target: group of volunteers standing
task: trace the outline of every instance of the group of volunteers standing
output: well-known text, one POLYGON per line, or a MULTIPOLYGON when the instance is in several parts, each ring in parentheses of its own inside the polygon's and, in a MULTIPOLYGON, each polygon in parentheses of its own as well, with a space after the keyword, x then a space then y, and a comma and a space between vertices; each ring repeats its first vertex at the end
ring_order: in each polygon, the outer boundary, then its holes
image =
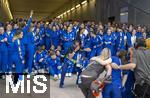
MULTIPOLYGON (((15 72, 19 74, 26 73, 31 74, 34 72, 39 73, 43 73, 47 72, 56 80, 60 79, 60 85, 61 89, 64 85, 65 77, 71 77, 73 73, 77 73, 77 79, 76 83, 79 84, 80 82, 80 75, 87 67, 90 62, 90 59, 96 56, 100 56, 102 51, 102 50, 106 48, 110 50, 110 53, 112 57, 112 61, 120 65, 122 63, 118 57, 117 53, 123 50, 129 53, 136 45, 136 40, 142 38, 146 40, 150 37, 145 26, 135 25, 121 24, 107 22, 109 23, 104 26, 101 22, 97 24, 96 22, 90 21, 85 22, 73 21, 63 21, 60 19, 56 18, 48 22, 42 21, 35 21, 32 19, 33 11, 30 12, 30 19, 26 20, 19 18, 10 21, 2 24, 0 24, 0 67, 1 77, 4 78, 6 73, 7 74, 15 72)), ((115 81, 104 89, 110 88, 109 90, 117 91, 121 88, 120 84, 121 80, 121 70, 116 70, 112 69, 112 75, 115 81), (113 88, 118 84, 120 88, 113 88), (113 83, 116 83, 114 87, 113 83)), ((132 73, 131 71, 122 72, 130 77, 132 73)), ((127 62, 131 61, 130 54, 126 58, 128 59, 127 62)), ((105 95, 112 91, 106 91, 105 95)), ((133 85, 130 82, 129 85, 133 85)), ((127 96, 127 94, 124 95, 127 96)))

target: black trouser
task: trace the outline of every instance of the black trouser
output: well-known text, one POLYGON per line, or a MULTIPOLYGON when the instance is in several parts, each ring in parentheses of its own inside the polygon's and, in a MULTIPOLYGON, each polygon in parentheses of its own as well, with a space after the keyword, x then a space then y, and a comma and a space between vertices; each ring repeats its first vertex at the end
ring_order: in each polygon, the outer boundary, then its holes
POLYGON ((92 82, 92 81, 96 80, 93 78, 87 78, 81 77, 81 81, 82 81, 79 85, 79 87, 84 95, 85 97, 86 98, 95 98, 95 96, 93 95, 90 87, 92 82))
POLYGON ((142 85, 136 84, 135 86, 134 93, 135 97, 133 98, 150 98, 150 85, 149 85, 145 83, 142 85))
POLYGON ((14 76, 14 84, 17 84, 19 78, 19 74, 15 73, 14 76))

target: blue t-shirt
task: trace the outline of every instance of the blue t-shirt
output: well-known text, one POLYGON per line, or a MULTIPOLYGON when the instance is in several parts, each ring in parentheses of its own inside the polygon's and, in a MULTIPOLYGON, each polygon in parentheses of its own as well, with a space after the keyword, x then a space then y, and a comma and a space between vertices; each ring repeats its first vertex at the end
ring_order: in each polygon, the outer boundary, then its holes
MULTIPOLYGON (((121 70, 117 69, 119 70, 113 69, 112 70, 112 84, 117 85, 121 87, 122 83, 121 70)), ((120 66, 121 64, 121 62, 119 58, 115 56, 110 57, 112 58, 112 63, 115 63, 120 66)))

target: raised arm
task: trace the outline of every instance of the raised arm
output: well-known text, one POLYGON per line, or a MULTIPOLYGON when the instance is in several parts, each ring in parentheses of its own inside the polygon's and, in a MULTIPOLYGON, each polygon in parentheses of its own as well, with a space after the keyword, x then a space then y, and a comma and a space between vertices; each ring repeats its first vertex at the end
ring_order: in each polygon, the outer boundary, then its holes
POLYGON ((23 31, 27 32, 29 29, 32 21, 33 11, 32 9, 30 13, 30 18, 28 20, 26 25, 23 29, 23 31))

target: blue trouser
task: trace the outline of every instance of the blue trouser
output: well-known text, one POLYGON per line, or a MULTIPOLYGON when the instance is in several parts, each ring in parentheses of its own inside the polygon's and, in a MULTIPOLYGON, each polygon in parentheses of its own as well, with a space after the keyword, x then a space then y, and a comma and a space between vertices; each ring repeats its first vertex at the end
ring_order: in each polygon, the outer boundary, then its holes
POLYGON ((134 98, 134 96, 131 89, 126 88, 126 90, 122 91, 122 98, 134 98))
POLYGON ((67 73, 72 73, 74 68, 72 65, 69 65, 67 68, 66 74, 67 73))
POLYGON ((46 50, 49 50, 51 46, 51 39, 50 38, 46 38, 46 44, 45 42, 46 48, 46 50))
POLYGON ((80 73, 81 75, 82 69, 78 67, 77 66, 76 70, 78 73, 76 83, 77 85, 79 83, 80 73))
POLYGON ((63 46, 65 54, 66 52, 67 54, 68 49, 73 46, 73 42, 72 41, 70 42, 64 42, 63 46))
POLYGON ((54 76, 55 73, 51 65, 49 68, 49 74, 53 76, 54 76))
POLYGON ((16 66, 16 73, 21 74, 23 74, 23 67, 24 67, 21 60, 19 56, 19 54, 15 53, 13 53, 12 56, 12 64, 15 64, 16 66))
POLYGON ((38 65, 38 69, 45 69, 46 67, 46 66, 45 62, 40 62, 38 65))
POLYGON ((105 85, 105 86, 102 93, 103 97, 104 98, 122 98, 121 93, 121 89, 119 85, 115 84, 109 84, 105 85))
POLYGON ((35 48, 33 44, 29 45, 27 45, 27 64, 28 72, 31 73, 32 71, 33 62, 34 58, 35 48))
POLYGON ((49 72, 52 76, 60 74, 58 72, 57 66, 53 65, 55 66, 50 66, 49 69, 50 67, 49 72))
POLYGON ((59 39, 53 39, 52 45, 53 44, 55 47, 56 50, 59 45, 60 44, 59 39))
POLYGON ((134 77, 134 73, 131 71, 128 72, 128 77, 125 85, 123 89, 122 90, 122 98, 133 98, 134 94, 133 96, 132 90, 134 87, 135 80, 134 77))
POLYGON ((42 38, 42 39, 39 44, 40 44, 40 46, 44 45, 45 41, 43 37, 42 38))
POLYGON ((0 52, 0 70, 2 73, 6 73, 7 71, 8 62, 7 64, 8 60, 8 54, 7 49, 3 51, 1 49, 0 52))
POLYGON ((68 66, 66 65, 68 64, 63 64, 62 69, 61 78, 60 82, 60 86, 64 85, 65 76, 67 71, 68 66))
POLYGON ((13 56, 11 55, 13 55, 13 51, 9 51, 8 49, 8 57, 9 55, 8 60, 8 67, 7 71, 10 72, 12 71, 13 60, 13 56))

